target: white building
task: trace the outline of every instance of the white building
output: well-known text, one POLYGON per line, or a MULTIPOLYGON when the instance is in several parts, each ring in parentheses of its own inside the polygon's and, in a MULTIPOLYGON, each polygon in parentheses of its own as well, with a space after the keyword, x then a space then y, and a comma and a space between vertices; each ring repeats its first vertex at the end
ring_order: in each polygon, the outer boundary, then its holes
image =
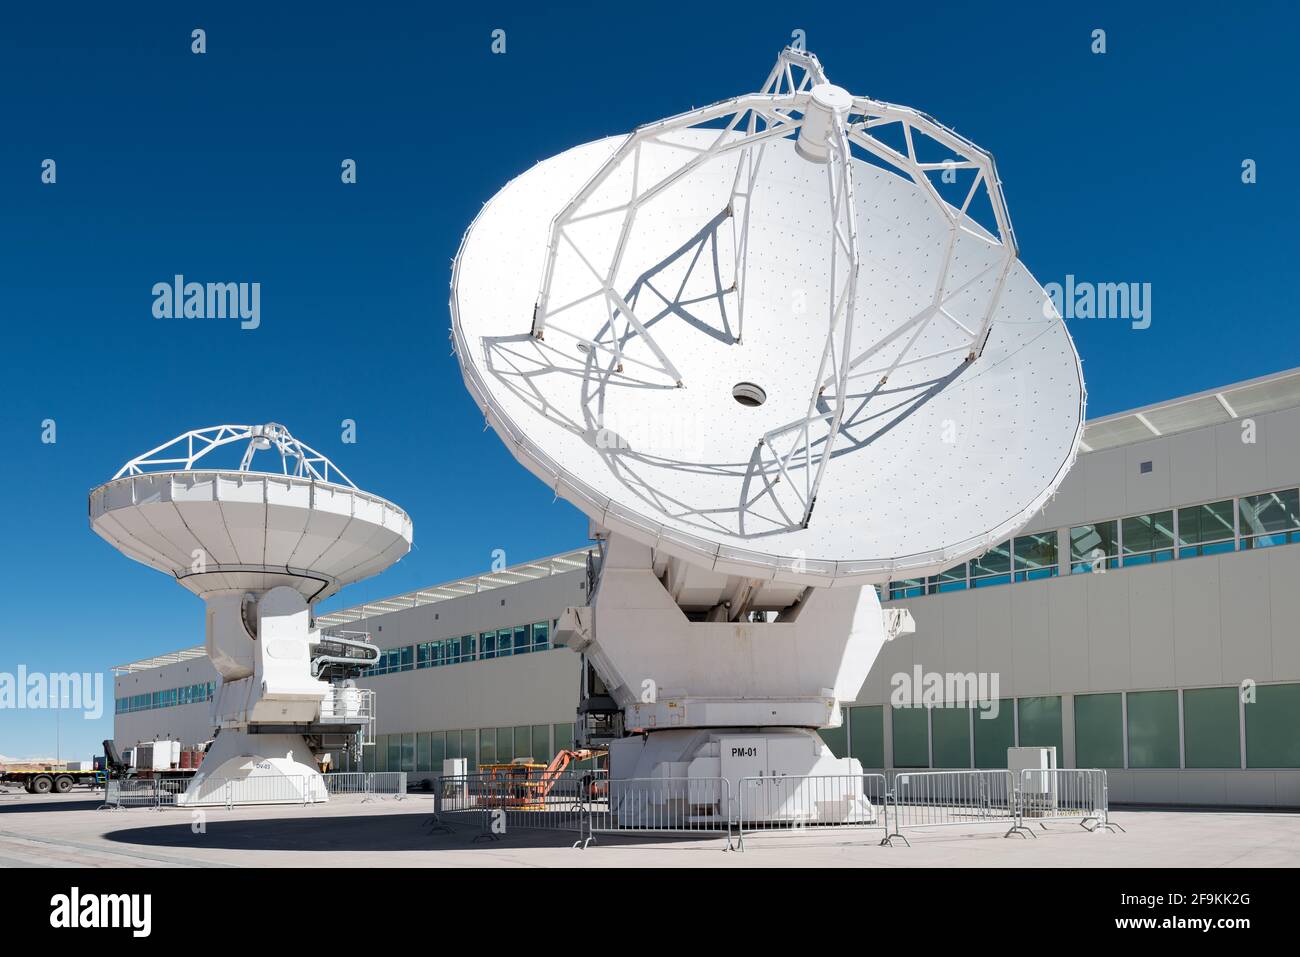
MULTIPOLYGON (((1002 767, 1010 745, 1056 745, 1062 767, 1107 767, 1113 803, 1300 806, 1300 478, 1300 368, 1088 422, 1083 453, 1050 505, 1017 538, 936 577, 881 586, 887 604, 906 605, 917 620, 917 633, 886 645, 841 727, 821 732, 836 753, 852 753, 866 769, 1002 767), (894 690, 918 675, 934 674, 950 693, 928 706, 898 707, 894 690), (957 707, 952 694, 967 680, 995 694, 999 706, 957 707)), ((377 689, 378 738, 366 762, 371 769, 408 770, 414 779, 440 768, 442 757, 465 756, 472 765, 532 756, 542 761, 571 741, 579 678, 578 656, 549 646, 552 623, 567 606, 585 604, 586 549, 320 616, 321 626, 367 631, 386 656, 363 684, 377 689)), ((215 675, 199 647, 117 668, 115 738, 119 748, 165 736, 193 744, 211 736, 206 700, 215 675)))

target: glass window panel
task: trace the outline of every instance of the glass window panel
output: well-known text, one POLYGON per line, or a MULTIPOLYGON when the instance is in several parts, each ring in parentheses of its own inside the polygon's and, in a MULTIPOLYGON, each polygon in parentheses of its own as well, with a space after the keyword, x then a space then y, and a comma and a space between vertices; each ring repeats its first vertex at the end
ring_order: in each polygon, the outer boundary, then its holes
POLYGON ((1291 489, 1262 495, 1242 497, 1240 501, 1240 529, 1244 548, 1255 548, 1300 541, 1300 490, 1291 489))
POLYGON ((531 649, 531 639, 529 626, 519 626, 514 629, 514 653, 515 655, 528 653, 531 649))
POLYGON ((859 761, 865 771, 884 768, 883 732, 883 706, 873 706, 853 707, 848 710, 849 715, 851 756, 859 761))
POLYGON ((496 745, 496 729, 479 729, 479 748, 481 760, 484 765, 498 764, 498 757, 496 745))
POLYGON ((574 723, 560 723, 553 725, 554 746, 557 751, 564 749, 571 749, 575 747, 574 736, 574 723))
POLYGON ((430 760, 431 770, 437 773, 441 773, 446 756, 446 734, 442 732, 432 732, 430 736, 430 760))
POLYGON ((549 622, 540 622, 532 624, 533 650, 544 650, 550 647, 549 639, 550 629, 549 622))
POLYGON ((483 659, 491 659, 496 657, 496 636, 495 632, 487 632, 480 635, 480 657, 483 659))
POLYGON ((917 707, 913 708, 892 708, 893 767, 898 768, 925 768, 929 766, 929 743, 928 714, 926 708, 917 707))
POLYGON ((1179 557, 1183 558, 1234 550, 1233 502, 1229 500, 1220 502, 1178 509, 1178 529, 1179 557))
POLYGON ((1059 696, 1031 697, 1018 699, 1019 733, 1018 744, 1022 747, 1055 747, 1059 767, 1063 756, 1063 743, 1061 701, 1059 696))
MULTIPOLYGON (((461 735, 461 756, 465 759, 468 770, 472 773, 478 769, 478 756, 477 733, 472 730, 464 730, 461 735)), ((500 741, 497 746, 500 747, 500 741)))
POLYGON ((415 770, 416 756, 416 736, 414 732, 403 734, 401 740, 401 771, 411 772, 415 770))
POLYGON ((497 748, 497 763, 508 763, 514 755, 514 729, 510 727, 496 728, 497 748))
POLYGON ((1079 768, 1123 768, 1123 730, 1122 697, 1118 692, 1105 694, 1079 695, 1074 696, 1075 749, 1075 766, 1079 768))
POLYGON ((512 655, 513 639, 513 629, 502 629, 497 632, 497 657, 506 657, 512 655))
POLYGON ((512 757, 534 759, 531 738, 531 725, 527 726, 515 726, 514 731, 514 751, 512 757))
POLYGON ((1118 523, 1114 520, 1074 527, 1070 529, 1071 573, 1090 572, 1095 569, 1117 567, 1117 557, 1119 553, 1118 534, 1118 523))
POLYGON ((1129 768, 1179 768, 1179 742, 1177 692, 1172 691, 1128 692, 1127 701, 1129 768))
POLYGON ((848 749, 847 727, 843 720, 839 727, 819 729, 818 734, 836 758, 847 757, 848 749))
POLYGON ((1011 567, 1011 542, 1007 541, 996 545, 983 555, 969 562, 972 587, 982 587, 1009 582, 1011 567))
POLYGON ((416 764, 415 771, 420 772, 428 772, 433 770, 431 762, 430 733, 417 733, 416 742, 416 764))
POLYGON ((1247 766, 1253 768, 1300 768, 1300 704, 1300 684, 1260 685, 1255 688, 1256 701, 1244 704, 1246 724, 1247 766))
POLYGON ((971 767, 970 725, 971 717, 970 709, 965 707, 939 707, 931 710, 934 767, 948 769, 967 769, 971 767))
POLYGON ((376 738, 376 751, 374 757, 374 764, 371 769, 377 771, 386 771, 388 768, 387 757, 388 759, 388 735, 378 735, 376 738))
POLYGON ((1058 566, 1058 537, 1056 531, 1016 537, 1013 544, 1013 553, 1015 568, 1015 580, 1020 581, 1051 577, 1057 574, 1058 566))
POLYGON ((925 594, 925 579, 916 578, 889 582, 890 596, 891 600, 920 597, 925 594))
POLYGON ((1173 514, 1172 510, 1122 519, 1121 534, 1123 564, 1134 565, 1167 560, 1173 557, 1173 514))
POLYGON ((550 740, 550 725, 533 725, 531 733, 533 748, 533 755, 538 762, 548 763, 553 756, 550 740))
POLYGON ((449 731, 445 733, 445 758, 450 759, 461 758, 461 732, 457 731, 449 731))
POLYGON ((1183 692, 1183 707, 1185 764, 1186 768, 1240 768, 1240 722, 1238 689, 1234 687, 1221 688, 1188 689, 1183 692))
POLYGON ((930 579, 930 591, 941 593, 967 589, 966 563, 962 563, 954 567, 943 571, 930 579))
POLYGON ((417 669, 422 669, 432 667, 434 663, 433 642, 424 642, 417 645, 416 661, 417 669))
POLYGON ((1007 768, 1007 750, 1014 746, 1014 707, 1012 699, 998 699, 996 712, 992 707, 976 709, 974 718, 976 768, 1007 768))
POLYGON ((402 770, 402 736, 399 734, 390 734, 388 737, 387 759, 386 770, 391 771, 398 771, 402 770))
POLYGON ((459 644, 460 656, 462 661, 472 661, 476 659, 475 638, 474 634, 462 636, 459 640, 459 644))

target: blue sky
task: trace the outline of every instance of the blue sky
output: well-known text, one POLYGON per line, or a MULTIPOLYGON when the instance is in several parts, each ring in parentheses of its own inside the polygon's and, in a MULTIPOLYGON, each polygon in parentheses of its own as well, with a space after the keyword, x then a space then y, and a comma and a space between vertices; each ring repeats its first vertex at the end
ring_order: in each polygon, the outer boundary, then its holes
MULTIPOLYGON (((499 547, 513 563, 584 542, 586 521, 517 466, 469 402, 447 342, 449 262, 473 213, 512 176, 563 148, 758 87, 793 29, 802 29, 836 84, 924 110, 995 153, 1024 260, 1040 281, 1151 282, 1152 326, 1138 331, 1124 321, 1073 320, 1095 416, 1300 364, 1294 297, 1297 208, 1294 39, 1300 20, 1292 4, 1027 3, 890 5, 690 4, 482 4, 449 12, 441 5, 189 3, 7 5, 0 14, 0 440, 11 504, 0 518, 0 671, 91 671, 202 641, 202 604, 159 573, 124 559, 87 529, 86 494, 129 458, 187 429, 225 422, 279 421, 333 458, 361 485, 401 504, 415 520, 417 547, 400 565, 329 600, 332 608, 484 570, 499 547), (200 281, 260 281, 262 325, 155 320, 150 288, 178 273, 200 281), (358 161, 358 184, 340 184, 342 159, 358 161), (340 444, 340 421, 357 421, 357 445, 340 444), (189 52, 194 27, 207 30, 207 54, 189 52), (56 159, 57 184, 40 183, 43 159, 56 159), (506 55, 492 55, 490 33, 506 30, 506 55), (1240 182, 1245 158, 1257 161, 1258 183, 1240 182), (1107 53, 1089 51, 1095 28, 1106 30, 1107 53), (44 419, 57 422, 57 443, 40 442, 44 419)), ((54 713, 0 710, 0 754, 53 753, 54 713)), ((111 702, 99 722, 63 715, 62 755, 86 758, 111 731, 111 702)))

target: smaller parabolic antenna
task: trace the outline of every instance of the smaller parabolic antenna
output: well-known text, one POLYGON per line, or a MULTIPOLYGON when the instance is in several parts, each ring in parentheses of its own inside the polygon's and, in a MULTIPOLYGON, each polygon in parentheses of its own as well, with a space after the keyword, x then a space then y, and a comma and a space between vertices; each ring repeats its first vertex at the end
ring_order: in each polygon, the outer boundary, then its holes
POLYGON ((939 573, 1015 533, 1048 501, 1077 456, 1083 421, 1084 389, 1079 360, 1065 324, 1020 258, 997 171, 989 153, 922 113, 832 85, 816 56, 787 48, 759 90, 563 151, 522 173, 487 203, 468 230, 452 270, 452 333, 467 389, 519 463, 588 515, 604 547, 589 606, 568 614, 556 632, 595 669, 577 723, 590 732, 603 715, 613 777, 676 776, 682 768, 739 782, 745 775, 858 773, 824 754, 811 730, 840 723, 840 702, 854 699, 883 640, 907 628, 882 616, 872 584, 939 573), (768 757, 729 763, 731 752, 768 757))
POLYGON ((374 716, 363 714, 364 695, 350 685, 349 669, 337 667, 339 657, 355 660, 351 675, 378 657, 372 645, 343 637, 323 638, 312 622, 311 606, 348 584, 381 572, 409 552, 414 528, 405 512, 387 500, 361 490, 325 456, 294 438, 282 425, 222 425, 188 432, 126 463, 112 479, 89 493, 89 516, 92 529, 125 555, 166 573, 207 602, 206 648, 221 680, 213 701, 213 716, 219 733, 183 801, 202 804, 226 786, 265 800, 290 787, 304 800, 325 800, 325 791, 314 758, 350 741, 374 716), (239 788, 238 781, 268 776, 279 784, 239 788), (274 470, 256 471, 255 464, 274 463, 274 470), (327 672, 336 684, 319 680, 327 672))

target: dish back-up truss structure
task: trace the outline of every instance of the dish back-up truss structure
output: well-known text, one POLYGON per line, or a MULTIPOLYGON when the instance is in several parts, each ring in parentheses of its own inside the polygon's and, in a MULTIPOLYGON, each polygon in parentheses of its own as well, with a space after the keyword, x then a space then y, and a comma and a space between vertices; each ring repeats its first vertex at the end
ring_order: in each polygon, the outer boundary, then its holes
MULTIPOLYGON (((794 500, 781 510, 800 528, 808 526, 855 387, 866 381, 873 391, 853 416, 865 419, 870 401, 882 402, 889 379, 899 368, 951 357, 954 369, 979 357, 1017 249, 992 156, 919 111, 846 93, 830 85, 815 55, 786 48, 761 90, 637 128, 553 219, 531 331, 535 338, 561 334, 609 361, 613 374, 623 374, 629 364, 681 387, 690 387, 670 352, 652 332, 647 305, 624 293, 629 284, 623 272, 629 241, 640 210, 703 165, 738 156, 729 200, 718 216, 731 222, 734 306, 737 319, 735 344, 743 343, 752 201, 767 149, 775 141, 797 136, 800 156, 825 164, 828 215, 820 227, 831 235, 826 302, 818 304, 824 311, 824 339, 803 416, 756 436, 761 471, 769 477, 768 494, 780 483, 794 500), (901 322, 854 350, 853 335, 861 252, 854 204, 853 147, 921 189, 947 223, 949 238, 927 303, 901 322), (998 253, 979 270, 953 283, 950 270, 959 235, 983 242, 998 253), (976 322, 954 313, 949 304, 992 275, 996 280, 976 322), (643 152, 657 145, 686 154, 667 175, 644 176, 643 152), (923 355, 915 352, 927 329, 935 322, 951 324, 960 340, 923 355), (592 301, 600 302, 607 322, 596 335, 567 319, 592 301), (970 171, 958 204, 942 195, 933 177, 956 184, 959 171, 970 171), (582 234, 581 227, 598 219, 617 223, 617 238, 611 244, 608 232, 582 234), (710 130, 711 141, 702 147, 673 135, 688 130, 710 130), (651 354, 647 360, 628 355, 627 343, 638 338, 651 354), (556 298, 557 272, 568 269, 568 295, 556 298), (607 185, 622 170, 624 195, 612 198, 607 185), (981 206, 989 212, 987 229, 972 213, 981 206)), ((632 282, 632 289, 658 292, 650 283, 632 282)), ((675 304, 660 294, 664 307, 675 304)))

